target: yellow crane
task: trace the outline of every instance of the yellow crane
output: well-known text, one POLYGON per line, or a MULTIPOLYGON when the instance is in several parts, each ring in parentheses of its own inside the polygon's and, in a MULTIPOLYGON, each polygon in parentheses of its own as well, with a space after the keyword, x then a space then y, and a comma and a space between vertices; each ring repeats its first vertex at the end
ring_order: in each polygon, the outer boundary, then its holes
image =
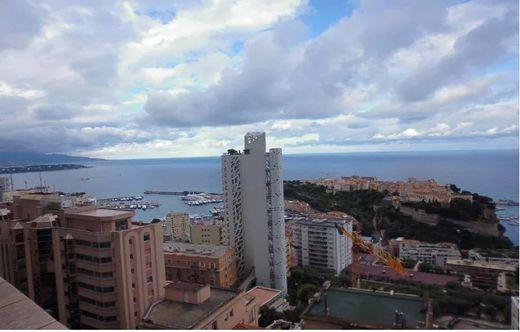
POLYGON ((359 274, 360 276, 358 255, 359 251, 368 253, 376 257, 384 264, 401 275, 402 276, 407 276, 407 272, 402 265, 400 260, 384 250, 376 246, 371 242, 364 241, 358 233, 352 232, 344 228, 341 224, 337 223, 336 226, 340 234, 352 240, 353 244, 353 259, 351 272, 353 277, 352 280, 352 286, 356 285, 359 289, 359 274))

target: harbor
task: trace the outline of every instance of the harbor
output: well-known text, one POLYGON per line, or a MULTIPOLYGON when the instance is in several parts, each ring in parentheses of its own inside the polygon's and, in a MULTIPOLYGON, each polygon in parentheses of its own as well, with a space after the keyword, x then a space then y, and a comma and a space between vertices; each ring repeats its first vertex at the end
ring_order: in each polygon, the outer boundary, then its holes
POLYGON ((142 210, 153 209, 159 206, 159 203, 155 201, 145 201, 143 196, 139 195, 134 196, 128 196, 99 199, 97 201, 97 205, 100 207, 105 207, 119 209, 131 209, 135 210, 137 209, 142 210))
POLYGON ((211 204, 216 204, 221 203, 223 202, 221 194, 207 193, 191 193, 181 197, 181 198, 184 202, 186 204, 190 206, 197 206, 211 204))

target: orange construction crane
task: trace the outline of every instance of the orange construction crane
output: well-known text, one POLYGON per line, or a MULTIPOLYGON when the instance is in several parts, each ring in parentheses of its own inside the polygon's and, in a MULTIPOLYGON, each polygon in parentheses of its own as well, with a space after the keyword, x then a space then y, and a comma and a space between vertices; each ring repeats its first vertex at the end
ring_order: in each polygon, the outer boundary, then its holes
POLYGON ((353 250, 354 254, 351 272, 353 275, 353 286, 357 285, 359 289, 359 274, 360 276, 359 265, 358 252, 366 252, 376 257, 384 264, 403 276, 407 276, 407 272, 402 265, 400 260, 382 249, 376 246, 371 242, 364 241, 359 234, 346 230, 341 224, 337 223, 336 226, 340 234, 352 240, 353 244, 353 250))

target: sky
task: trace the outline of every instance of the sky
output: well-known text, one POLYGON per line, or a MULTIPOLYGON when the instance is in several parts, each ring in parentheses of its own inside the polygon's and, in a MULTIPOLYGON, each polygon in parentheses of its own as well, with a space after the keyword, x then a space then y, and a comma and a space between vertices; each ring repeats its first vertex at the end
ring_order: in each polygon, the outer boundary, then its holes
POLYGON ((231 148, 242 148, 244 134, 250 131, 266 131, 268 147, 282 147, 285 153, 311 153, 496 149, 518 149, 518 71, 518 4, 517 0, 427 1, 405 0, 308 0, 126 0, 1 0, 0 8, 0 150, 57 153, 114 159, 204 156, 216 156, 231 148))

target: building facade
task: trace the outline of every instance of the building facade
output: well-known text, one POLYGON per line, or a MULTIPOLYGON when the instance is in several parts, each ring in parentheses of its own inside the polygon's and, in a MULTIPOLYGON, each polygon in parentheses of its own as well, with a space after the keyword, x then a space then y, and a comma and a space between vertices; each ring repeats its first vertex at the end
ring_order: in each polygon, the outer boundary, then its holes
POLYGON ((172 242, 164 244, 164 259, 165 263, 166 279, 170 281, 178 281, 208 284, 215 287, 230 288, 234 286, 237 280, 237 265, 235 252, 232 247, 225 246, 205 245, 196 245, 184 243, 172 242))
POLYGON ((463 259, 461 260, 448 260, 446 263, 446 267, 448 271, 455 272, 464 276, 464 280, 463 285, 470 287, 474 287, 482 289, 490 289, 502 291, 507 290, 507 283, 506 285, 507 276, 514 274, 517 269, 517 266, 505 263, 495 262, 476 261, 469 259, 463 259))
POLYGON ((181 213, 169 212, 166 217, 166 223, 170 225, 171 229, 171 235, 174 241, 183 242, 190 242, 190 219, 189 214, 185 213, 181 213))
POLYGON ((342 220, 310 219, 301 217, 290 221, 293 231, 293 247, 298 262, 298 266, 326 270, 331 270, 338 274, 342 272, 346 267, 352 263, 352 241, 338 232, 337 227, 338 223, 348 231, 352 231, 352 219, 342 220))
POLYGON ((84 207, 70 210, 65 213, 63 226, 53 229, 54 268, 56 272, 56 279, 64 281, 57 284, 57 298, 60 321, 71 328, 96 329, 135 329, 149 306, 164 295, 164 258, 162 252, 162 233, 159 224, 136 225, 132 223, 133 211, 125 211, 84 207))
POLYGON ((223 230, 222 220, 211 216, 205 217, 190 217, 190 236, 192 244, 215 245, 221 245, 225 243, 224 237, 223 230))
POLYGON ((405 261, 418 261, 429 264, 435 265, 440 267, 444 267, 448 259, 461 259, 461 254, 456 244, 450 243, 430 243, 414 240, 403 240, 399 242, 399 258, 405 261))
POLYGON ((9 177, 4 177, 0 176, 0 202, 4 201, 7 197, 4 198, 4 193, 10 192, 11 190, 11 182, 9 177))
POLYGON ((244 142, 244 149, 243 153, 232 150, 222 156, 222 175, 224 210, 224 231, 227 244, 235 248, 237 255, 239 278, 246 278, 253 270, 258 285, 280 289, 283 293, 287 291, 286 252, 284 218, 283 180, 282 171, 282 154, 281 149, 271 149, 266 154, 266 146, 265 133, 252 132, 245 135, 244 142))

